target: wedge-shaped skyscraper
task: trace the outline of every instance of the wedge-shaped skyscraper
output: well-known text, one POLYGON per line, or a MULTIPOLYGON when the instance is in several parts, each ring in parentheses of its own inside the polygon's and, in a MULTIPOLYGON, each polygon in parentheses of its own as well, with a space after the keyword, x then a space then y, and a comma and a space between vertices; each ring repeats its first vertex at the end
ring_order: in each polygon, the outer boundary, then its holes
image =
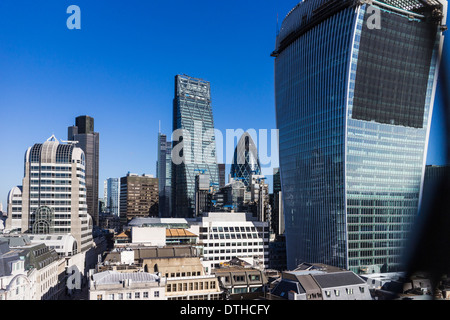
POLYGON ((442 0, 385 0, 381 1, 305 0, 292 9, 284 19, 276 39, 275 58, 275 85, 277 126, 279 130, 280 165, 287 243, 288 268, 292 268, 303 262, 320 262, 350 269, 358 273, 376 271, 394 271, 401 268, 402 255, 420 203, 429 133, 447 10, 447 2, 442 0))
POLYGON ((172 158, 172 208, 174 217, 193 217, 195 210, 195 180, 197 175, 204 174, 208 176, 211 186, 217 188, 219 184, 218 165, 217 166, 213 116, 212 112, 210 82, 184 75, 176 75, 175 80, 175 95, 173 105, 173 134, 172 139, 173 143, 172 158))

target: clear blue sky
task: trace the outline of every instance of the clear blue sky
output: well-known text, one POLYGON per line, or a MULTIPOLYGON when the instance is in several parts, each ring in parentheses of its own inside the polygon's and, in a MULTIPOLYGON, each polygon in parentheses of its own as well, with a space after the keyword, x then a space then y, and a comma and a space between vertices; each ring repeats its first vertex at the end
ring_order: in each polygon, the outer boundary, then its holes
MULTIPOLYGON (((160 119, 162 132, 170 135, 172 128, 172 102, 174 91, 174 75, 183 73, 211 81, 215 126, 224 132, 228 129, 275 129, 273 58, 269 56, 274 47, 278 12, 280 24, 287 12, 297 4, 297 0, 235 1, 193 0, 187 1, 117 0, 0 0, 0 200, 5 206, 8 191, 14 186, 22 183, 24 153, 28 147, 44 141, 53 134, 64 141, 67 137, 67 127, 74 124, 75 117, 86 114, 95 118, 95 128, 100 134, 100 197, 103 193, 102 182, 109 177, 120 177, 129 172, 155 174, 157 132, 160 119), (70 30, 66 28, 67 7, 74 4, 81 8, 81 30, 70 30)), ((439 117, 435 115, 432 128, 429 163, 441 164, 443 160, 439 139, 442 129, 439 117)))

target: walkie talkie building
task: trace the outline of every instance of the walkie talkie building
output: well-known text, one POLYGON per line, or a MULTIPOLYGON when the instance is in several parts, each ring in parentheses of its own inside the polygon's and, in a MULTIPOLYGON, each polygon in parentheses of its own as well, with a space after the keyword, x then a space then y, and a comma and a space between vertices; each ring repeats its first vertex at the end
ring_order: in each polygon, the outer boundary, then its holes
POLYGON ((288 268, 293 268, 302 262, 320 262, 349 269, 358 273, 399 270, 405 245, 420 203, 431 118, 446 19, 447 2, 443 0, 387 0, 383 1, 335 0, 305 0, 297 5, 284 19, 276 39, 275 58, 275 92, 277 124, 279 131, 280 168, 283 193, 288 262, 288 268))

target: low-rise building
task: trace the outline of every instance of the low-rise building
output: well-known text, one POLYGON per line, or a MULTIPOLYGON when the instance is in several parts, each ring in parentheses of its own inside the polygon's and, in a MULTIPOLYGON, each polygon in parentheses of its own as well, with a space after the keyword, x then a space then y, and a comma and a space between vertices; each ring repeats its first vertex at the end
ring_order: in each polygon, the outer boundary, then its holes
POLYGON ((150 246, 133 246, 126 248, 117 248, 107 254, 104 260, 101 264, 97 265, 96 270, 92 270, 92 274, 110 271, 125 273, 144 273, 153 274, 165 280, 165 297, 169 300, 216 300, 222 298, 222 294, 217 277, 206 274, 196 248, 189 246, 180 246, 148 247, 150 246))
POLYGON ((237 300, 248 300, 263 297, 266 291, 268 282, 267 278, 262 270, 254 268, 249 264, 244 262, 238 265, 235 261, 240 259, 236 259, 226 264, 222 264, 220 268, 216 268, 212 270, 212 273, 218 277, 220 285, 225 294, 224 295, 226 299, 237 300))
MULTIPOLYGON (((0 238, 0 241, 6 244, 10 251, 10 255, 12 254, 19 257, 18 265, 14 264, 10 266, 11 270, 18 269, 23 270, 19 282, 15 284, 17 288, 20 283, 26 286, 27 293, 25 293, 21 296, 17 294, 21 289, 17 289, 16 295, 11 295, 11 289, 9 294, 5 295, 6 299, 47 300, 56 300, 64 293, 64 287, 60 283, 61 278, 60 271, 60 266, 65 262, 60 260, 57 253, 51 248, 41 243, 32 243, 26 235, 21 236, 9 236, 0 238)), ((3 284, 7 281, 7 277, 3 280, 3 284)), ((11 283, 7 286, 11 287, 11 283)))
POLYGON ((143 272, 122 272, 109 270, 93 274, 90 276, 89 287, 89 300, 166 300, 165 292, 166 288, 166 283, 165 279, 154 274, 143 272))
POLYGON ((283 272, 281 277, 278 281, 278 283, 272 290, 270 294, 270 298, 275 299, 300 300, 372 300, 368 284, 363 279, 353 272, 348 270, 338 268, 321 264, 313 264, 303 263, 296 270, 283 272))
POLYGON ((36 277, 30 273, 33 273, 25 269, 25 261, 24 257, 19 255, 17 251, 10 248, 7 241, 0 239, 0 300, 35 300, 35 284, 30 278, 36 277))
MULTIPOLYGON (((193 236, 187 241, 196 242, 196 246, 200 251, 200 257, 207 273, 210 273, 213 268, 218 268, 221 263, 227 262, 235 258, 243 258, 252 260, 253 266, 262 269, 266 268, 269 263, 269 226, 268 222, 259 221, 250 214, 231 212, 209 212, 200 217, 192 218, 136 218, 129 222, 130 229, 141 228, 139 234, 139 241, 141 244, 156 245, 173 241, 174 237, 172 235, 162 231, 161 228, 170 229, 184 229, 191 234, 198 236, 197 242, 193 236), (160 234, 161 240, 155 238, 155 234, 160 234)), ((131 242, 135 242, 134 238, 131 242)))

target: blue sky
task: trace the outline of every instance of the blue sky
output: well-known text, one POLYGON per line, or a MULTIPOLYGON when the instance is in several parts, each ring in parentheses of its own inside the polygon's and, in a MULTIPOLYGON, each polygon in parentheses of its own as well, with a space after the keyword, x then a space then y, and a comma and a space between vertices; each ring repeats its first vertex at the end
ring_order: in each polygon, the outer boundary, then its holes
MULTIPOLYGON (((23 159, 26 149, 36 143, 41 143, 53 134, 64 141, 67 137, 67 127, 73 125, 77 116, 86 114, 95 118, 95 128, 100 134, 100 197, 103 193, 102 181, 109 177, 120 177, 129 172, 155 174, 156 146, 159 120, 163 133, 170 134, 172 129, 172 102, 174 91, 174 76, 182 73, 211 81, 215 127, 224 132, 228 129, 275 129, 273 58, 269 56, 274 47, 278 12, 280 24, 287 12, 297 4, 297 0, 229 1, 200 0, 178 1, 129 0, 125 2, 112 0, 53 0, 0 0, 0 200, 5 206, 8 191, 14 186, 21 184, 23 176, 23 159), (81 30, 70 30, 66 28, 67 7, 74 4, 81 8, 81 30)), ((433 121, 428 163, 442 164, 441 138, 442 126, 438 104, 433 121)))

